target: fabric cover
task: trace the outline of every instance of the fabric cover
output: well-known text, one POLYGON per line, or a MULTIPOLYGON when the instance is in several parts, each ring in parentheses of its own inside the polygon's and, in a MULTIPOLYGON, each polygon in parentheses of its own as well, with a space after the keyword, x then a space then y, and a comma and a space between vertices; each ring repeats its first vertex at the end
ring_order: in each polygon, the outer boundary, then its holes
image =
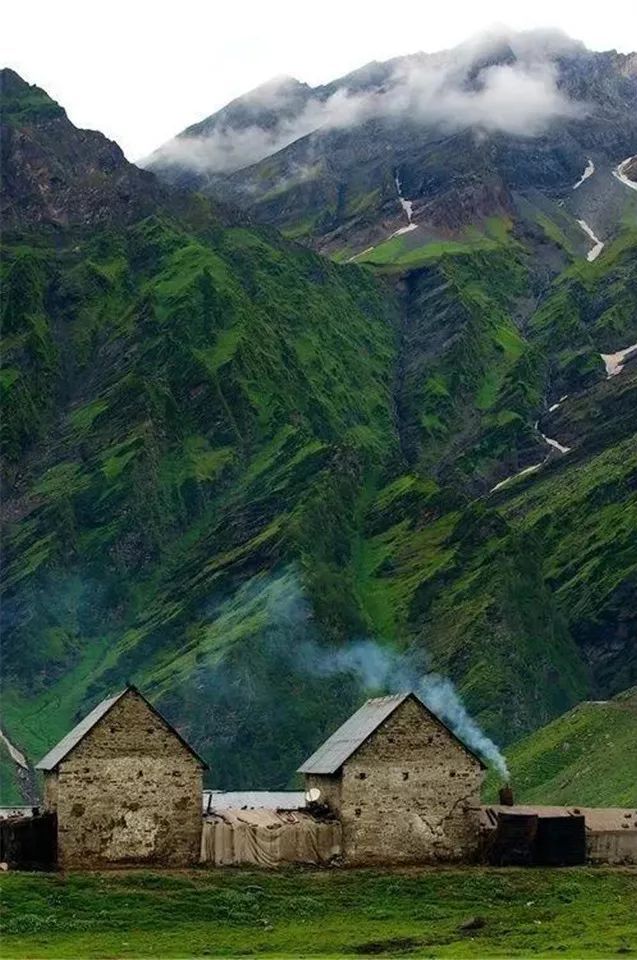
POLYGON ((228 810, 218 811, 205 817, 202 831, 201 862, 220 866, 246 864, 274 867, 287 863, 327 864, 341 855, 341 826, 339 821, 318 819, 303 811, 278 811, 263 809, 250 810, 228 810))

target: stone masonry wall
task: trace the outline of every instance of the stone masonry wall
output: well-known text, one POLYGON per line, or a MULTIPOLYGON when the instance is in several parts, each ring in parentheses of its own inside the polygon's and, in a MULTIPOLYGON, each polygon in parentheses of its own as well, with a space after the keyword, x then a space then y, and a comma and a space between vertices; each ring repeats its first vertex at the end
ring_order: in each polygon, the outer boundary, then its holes
POLYGON ((312 788, 318 788, 321 792, 319 803, 328 805, 333 813, 339 815, 341 804, 341 777, 340 772, 332 776, 324 775, 310 774, 305 777, 305 787, 306 791, 312 788))
POLYGON ((132 691, 125 695, 60 764, 57 779, 58 844, 60 865, 90 867, 127 863, 142 863, 184 865, 198 863, 202 825, 202 766, 172 732, 148 707, 139 695, 132 691))
POLYGON ((430 862, 452 860, 468 860, 475 856, 478 844, 480 791, 483 775, 480 765, 416 700, 408 699, 372 735, 342 768, 340 813, 343 827, 343 848, 345 860, 352 863, 430 862))
POLYGON ((57 808, 58 774, 55 770, 45 774, 44 779, 43 804, 45 811, 54 812, 57 808))

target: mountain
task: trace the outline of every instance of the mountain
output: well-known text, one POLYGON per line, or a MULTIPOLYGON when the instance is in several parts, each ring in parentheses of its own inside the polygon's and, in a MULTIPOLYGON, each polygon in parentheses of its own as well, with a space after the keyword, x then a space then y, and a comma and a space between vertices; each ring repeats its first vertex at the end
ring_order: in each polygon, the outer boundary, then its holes
POLYGON ((616 164, 634 153, 637 136, 637 56, 593 52, 558 32, 498 33, 438 54, 418 54, 369 65, 327 85, 313 89, 288 78, 259 87, 165 144, 144 163, 169 182, 182 182, 233 201, 262 221, 277 225, 289 235, 341 259, 366 258, 373 247, 375 263, 392 259, 394 251, 382 247, 387 241, 413 259, 433 244, 459 242, 487 234, 491 217, 533 224, 550 209, 578 231, 577 219, 584 219, 603 240, 611 233, 626 192, 610 175, 616 164), (588 164, 597 174, 573 191, 588 164))
POLYGON ((152 176, 128 163, 119 147, 100 133, 75 129, 64 110, 41 89, 27 84, 13 70, 5 69, 2 73, 2 118, 3 122, 2 161, 3 174, 2 217, 5 230, 41 225, 76 226, 116 222, 124 223, 149 213, 156 207, 165 192, 152 176))
MULTIPOLYGON (((636 682, 637 488, 637 192, 609 172, 608 232, 597 256, 574 215, 537 188, 518 201, 524 215, 488 217, 484 231, 362 263, 338 264, 220 200, 167 184, 127 163, 118 148, 96 133, 77 130, 45 93, 5 71, 3 198, 9 222, 3 237, 3 595, 2 732, 32 763, 105 694, 130 681, 142 687, 211 762, 211 786, 280 787, 290 783, 296 765, 372 690, 383 689, 405 662, 452 678, 473 715, 498 742, 508 745, 588 697, 607 698, 636 682)), ((379 82, 385 67, 370 67, 359 83, 379 82)), ((26 795, 28 778, 18 775, 14 788, 26 795)), ((592 188, 597 171, 573 192, 592 188)), ((292 99, 308 97, 292 83, 292 99)))
POLYGON ((566 805, 577 804, 592 806, 637 806, 637 688, 633 687, 608 701, 585 701, 515 745, 507 754, 518 801, 566 805))

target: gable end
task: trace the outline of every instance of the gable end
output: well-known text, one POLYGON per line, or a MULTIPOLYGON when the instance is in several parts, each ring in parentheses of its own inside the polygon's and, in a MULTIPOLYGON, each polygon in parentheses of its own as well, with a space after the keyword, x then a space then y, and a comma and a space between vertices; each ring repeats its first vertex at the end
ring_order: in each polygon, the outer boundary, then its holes
POLYGON ((36 765, 36 769, 49 773, 55 770, 63 760, 67 759, 79 744, 83 742, 88 735, 102 723, 113 709, 129 695, 133 694, 140 699, 146 708, 160 723, 194 758, 203 769, 208 769, 208 765, 181 735, 162 715, 135 686, 131 685, 119 693, 102 701, 52 748, 36 765))

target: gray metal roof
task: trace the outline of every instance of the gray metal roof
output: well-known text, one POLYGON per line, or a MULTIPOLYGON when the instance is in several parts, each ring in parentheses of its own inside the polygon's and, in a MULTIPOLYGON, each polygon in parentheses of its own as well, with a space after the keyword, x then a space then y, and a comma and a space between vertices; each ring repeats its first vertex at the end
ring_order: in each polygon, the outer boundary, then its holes
POLYGON ((410 696, 417 701, 429 715, 433 717, 462 747, 478 761, 482 768, 486 770, 486 765, 480 756, 463 742, 457 734, 427 706, 427 705, 413 690, 399 694, 370 699, 324 742, 298 769, 298 773, 311 774, 335 774, 343 764, 394 711, 410 696))
POLYGON ((217 810, 239 809, 297 810, 306 807, 306 800, 304 791, 237 791, 203 790, 203 808, 205 813, 217 810))
POLYGON ((103 700, 53 747, 36 765, 36 769, 46 771, 52 771, 66 755, 74 748, 95 725, 128 690, 122 690, 117 694, 103 700))
POLYGON ((403 703, 411 693, 402 693, 368 700, 325 741, 304 763, 297 772, 308 774, 334 774, 343 764, 399 705, 403 703))
POLYGON ((158 711, 136 687, 130 685, 115 695, 103 700, 50 750, 36 765, 36 769, 46 771, 52 771, 125 694, 130 692, 139 695, 151 711, 160 719, 202 766, 205 770, 209 768, 205 762, 182 736, 158 711))

